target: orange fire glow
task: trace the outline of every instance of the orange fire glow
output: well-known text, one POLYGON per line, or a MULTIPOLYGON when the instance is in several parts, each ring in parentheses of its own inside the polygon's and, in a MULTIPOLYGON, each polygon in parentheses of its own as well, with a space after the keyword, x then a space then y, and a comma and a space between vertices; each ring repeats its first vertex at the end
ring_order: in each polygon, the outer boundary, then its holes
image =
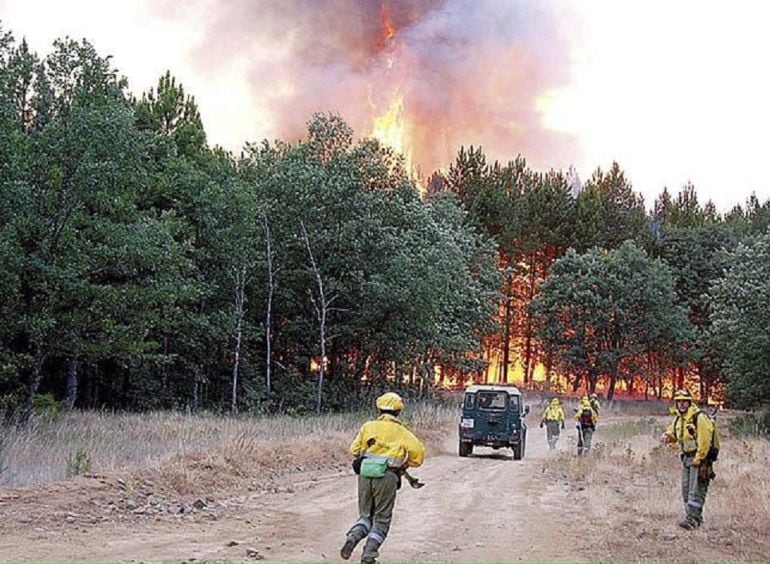
MULTIPOLYGON (((372 128, 370 134, 383 145, 389 147, 404 157, 405 170, 413 177, 417 177, 413 157, 413 153, 404 104, 403 80, 393 79, 396 85, 395 90, 385 110, 373 118, 372 128)), ((388 75, 393 68, 394 62, 398 56, 399 46, 395 39, 397 31, 391 20, 387 7, 387 3, 383 0, 381 4, 380 15, 380 35, 377 42, 377 51, 383 51, 388 75)), ((376 105, 372 102, 370 96, 370 105, 376 110, 376 105)))
POLYGON ((377 43, 378 50, 382 50, 386 47, 396 34, 396 30, 391 21, 387 8, 386 1, 381 2, 380 16, 381 26, 381 33, 377 43))
POLYGON ((410 172, 413 170, 413 166, 410 143, 407 134, 407 126, 404 117, 404 96, 397 90, 390 102, 388 109, 381 115, 374 118, 371 135, 385 145, 404 156, 406 170, 410 172))

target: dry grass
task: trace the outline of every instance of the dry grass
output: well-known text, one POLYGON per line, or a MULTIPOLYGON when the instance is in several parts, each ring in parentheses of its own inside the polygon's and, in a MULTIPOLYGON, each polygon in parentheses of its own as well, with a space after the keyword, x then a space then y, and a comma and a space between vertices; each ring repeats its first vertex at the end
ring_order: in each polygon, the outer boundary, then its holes
MULTIPOLYGON (((228 417, 170 413, 128 414, 72 412, 54 420, 40 420, 25 428, 8 427, 0 429, 0 486, 7 487, 49 483, 67 478, 79 451, 86 459, 79 469, 94 473, 128 473, 143 469, 181 493, 198 489, 202 481, 217 479, 223 487, 229 482, 250 478, 259 472, 292 465, 319 468, 347 462, 346 448, 358 427, 371 413, 352 413, 300 418, 283 417, 265 418, 228 417)), ((456 413, 450 408, 429 404, 417 404, 405 414, 406 422, 428 441, 441 436, 456 413)))
POLYGON ((570 510, 580 521, 585 530, 585 540, 596 560, 629 561, 756 561, 770 558, 770 490, 766 463, 770 456, 770 443, 764 440, 739 440, 728 436, 725 422, 721 421, 722 452, 716 467, 717 477, 711 484, 704 514, 706 523, 698 531, 686 532, 675 525, 685 516, 680 487, 681 466, 676 447, 661 446, 656 440, 668 420, 664 418, 627 419, 618 418, 605 422, 595 436, 596 447, 587 457, 581 458, 566 453, 546 463, 543 469, 546 479, 563 479, 575 496, 576 506, 570 510))

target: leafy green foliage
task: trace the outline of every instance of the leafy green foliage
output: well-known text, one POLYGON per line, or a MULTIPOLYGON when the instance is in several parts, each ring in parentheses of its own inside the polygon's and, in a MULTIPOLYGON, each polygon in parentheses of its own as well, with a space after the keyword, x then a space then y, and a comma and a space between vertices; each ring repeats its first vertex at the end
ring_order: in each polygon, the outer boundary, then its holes
POLYGON ((572 250, 554 263, 550 277, 541 285, 541 294, 530 304, 544 345, 563 371, 572 376, 576 388, 584 377, 587 389, 593 391, 600 376, 607 379, 610 400, 618 378, 629 380, 645 370, 644 359, 649 352, 660 352, 670 346, 680 347, 689 340, 689 327, 683 308, 676 305, 672 276, 665 265, 647 256, 645 252, 627 241, 617 249, 609 252, 595 248, 581 255, 572 250))
POLYGON ((741 438, 752 437, 759 437, 770 438, 770 411, 765 411, 758 413, 749 413, 737 416, 730 419, 729 426, 730 433, 735 437, 741 438))
POLYGON ((66 477, 69 478, 76 476, 85 474, 91 471, 92 466, 90 458, 84 449, 78 448, 66 461, 66 477))
POLYGON ((731 253, 725 257, 726 270, 723 277, 714 282, 710 291, 713 301, 711 343, 724 359, 724 373, 726 378, 728 396, 738 407, 753 408, 767 404, 770 400, 770 233, 756 239, 740 245, 731 253))
POLYGON ((474 377, 508 379, 508 369, 519 363, 530 386, 536 362, 592 388, 603 378, 613 391, 616 381, 653 383, 661 395, 667 376, 697 378, 705 395, 719 389, 725 374, 729 398, 750 407, 768 401, 767 377, 766 242, 770 205, 753 197, 720 219, 712 203, 699 204, 694 186, 686 185, 675 198, 664 189, 650 216, 617 162, 606 172, 598 169, 582 187, 569 173, 533 171, 521 155, 506 163, 489 162, 480 147, 462 148, 446 173, 432 175, 424 199, 405 170, 404 158, 371 139, 359 139, 343 119, 330 113, 312 116, 305 141, 249 144, 240 158, 208 145, 197 103, 168 71, 140 98, 129 97, 127 81, 86 41, 58 40, 44 59, 0 28, 0 366, 0 407, 6 420, 33 415, 42 398, 70 398, 77 407, 227 409, 258 413, 309 411, 315 395, 326 409, 347 409, 369 403, 373 394, 392 386, 407 394, 429 395, 436 368, 462 382, 474 377), (501 374, 486 374, 492 357, 501 361, 501 374))

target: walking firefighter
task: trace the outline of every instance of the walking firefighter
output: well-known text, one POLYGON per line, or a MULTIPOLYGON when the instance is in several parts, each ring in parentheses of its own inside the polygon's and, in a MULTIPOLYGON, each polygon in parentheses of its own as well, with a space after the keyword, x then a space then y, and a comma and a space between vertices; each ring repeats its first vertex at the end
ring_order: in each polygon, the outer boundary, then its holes
POLYGON ((546 427, 547 442, 551 450, 555 449, 560 436, 560 429, 564 429, 565 425, 565 415, 560 402, 558 398, 553 398, 542 414, 540 424, 540 428, 546 427))
POLYGON ((377 398, 376 404, 379 414, 377 419, 363 424, 350 446, 350 452, 354 458, 353 467, 358 475, 358 502, 359 518, 348 531, 339 555, 345 560, 349 559, 358 543, 367 537, 361 558, 361 564, 374 564, 379 554, 379 549, 387 536, 391 523, 397 492, 401 484, 401 476, 410 467, 418 467, 424 462, 425 448, 422 442, 397 419, 404 407, 403 399, 396 393, 388 392, 377 398))
POLYGON ((578 433, 577 453, 580 457, 591 449, 593 433, 595 431, 598 418, 598 415, 591 405, 589 398, 585 396, 581 398, 580 403, 574 416, 578 433))
POLYGON ((680 389, 675 392, 674 398, 677 414, 674 420, 660 437, 662 443, 678 443, 680 447, 680 458, 682 462, 682 496, 685 507, 685 518, 679 523, 680 527, 689 530, 699 527, 703 522, 703 510, 710 481, 715 475, 713 471, 713 463, 717 456, 714 444, 714 422, 694 404, 692 396, 688 390, 680 389))

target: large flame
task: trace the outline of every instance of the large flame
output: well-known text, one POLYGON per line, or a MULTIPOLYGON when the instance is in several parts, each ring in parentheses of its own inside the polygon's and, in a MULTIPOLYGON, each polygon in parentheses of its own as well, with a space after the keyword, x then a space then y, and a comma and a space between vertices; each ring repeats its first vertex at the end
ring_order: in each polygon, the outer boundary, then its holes
POLYGON ((553 111, 542 104, 549 94, 567 86, 572 76, 572 12, 564 2, 444 0, 371 0, 352 2, 320 2, 316 0, 257 2, 250 0, 202 1, 185 4, 185 8, 204 15, 196 64, 214 82, 227 73, 237 73, 243 81, 244 93, 253 97, 249 116, 242 116, 236 126, 245 128, 246 138, 296 139, 306 134, 307 121, 317 112, 339 113, 358 135, 371 136, 378 117, 377 134, 387 144, 397 138, 424 175, 450 166, 461 146, 482 146, 490 162, 495 158, 504 163, 521 153, 534 168, 566 167, 565 157, 575 154, 577 140, 543 123, 543 113, 553 111), (405 136, 394 134, 381 121, 396 116, 405 136))
MULTIPOLYGON (((413 177, 417 177, 412 157, 412 150, 404 106, 403 80, 394 78, 391 72, 399 52, 399 45, 396 39, 397 29, 393 24, 388 11, 387 2, 382 0, 380 8, 380 32, 376 45, 378 51, 382 52, 386 66, 386 74, 395 84, 395 90, 384 112, 374 117, 370 135, 376 139, 383 145, 391 148, 397 153, 403 156, 406 171, 413 177)), ((376 105, 372 103, 370 98, 370 105, 376 110, 376 105)))
POLYGON ((411 152, 404 113, 404 96, 398 89, 391 100, 387 110, 381 115, 374 118, 371 136, 380 141, 380 143, 391 148, 404 157, 406 170, 410 173, 414 173, 411 152))

